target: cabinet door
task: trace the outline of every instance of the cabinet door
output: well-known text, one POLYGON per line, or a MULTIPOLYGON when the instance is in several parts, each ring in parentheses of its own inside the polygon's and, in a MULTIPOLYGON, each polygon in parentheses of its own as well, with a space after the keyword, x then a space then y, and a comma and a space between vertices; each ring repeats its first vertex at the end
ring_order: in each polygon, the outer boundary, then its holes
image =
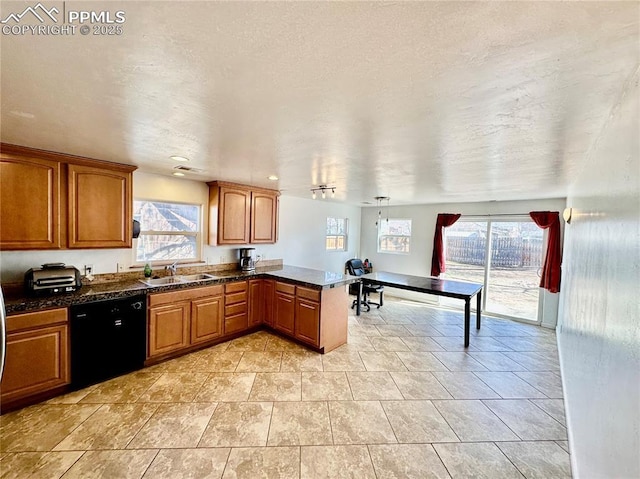
POLYGON ((185 301, 166 305, 149 308, 149 339, 148 343, 149 351, 149 357, 160 355, 181 349, 188 346, 190 341, 189 333, 190 321, 190 301, 185 301))
POLYGON ((251 234, 250 243, 275 243, 277 235, 277 208, 278 204, 277 199, 277 195, 273 193, 257 192, 253 191, 252 196, 251 221, 251 234))
POLYGON ((219 187, 218 231, 218 244, 245 244, 249 243, 250 235, 250 220, 251 194, 249 190, 224 186, 219 187))
POLYGON ((132 244, 132 177, 131 173, 116 171, 93 167, 69 164, 68 169, 68 187, 69 227, 68 248, 130 248, 132 244))
POLYGON ((193 300, 191 303, 191 344, 195 344, 211 340, 223 335, 224 304, 224 300, 222 295, 213 297, 193 300))
POLYGON ((69 383, 68 326, 64 324, 7 334, 5 371, 0 386, 2 392, 1 401, 6 402, 40 393, 69 383))
POLYGON ((275 328, 284 332, 290 335, 294 335, 295 305, 295 297, 284 293, 276 292, 275 297, 274 314, 275 328))
MULTIPOLYGON (((224 331, 225 335, 242 331, 248 329, 248 315, 246 310, 238 314, 236 314, 225 316, 225 322, 224 331)), ((239 307, 238 305, 235 307, 239 307)))
POLYGON ((295 337, 299 339, 315 346, 319 345, 320 311, 320 303, 302 298, 296 298, 295 323, 295 337))
POLYGON ((263 321, 264 309, 263 280, 249 280, 249 327, 255 326, 261 324, 263 321))
POLYGON ((274 321, 274 312, 275 290, 275 280, 263 280, 263 294, 264 300, 263 304, 264 308, 263 317, 263 322, 273 327, 274 321))
POLYGON ((28 158, 17 158, 3 154, 0 158, 0 249, 7 250, 59 248, 62 246, 60 237, 61 207, 60 197, 61 191, 61 166, 60 162, 28 158))

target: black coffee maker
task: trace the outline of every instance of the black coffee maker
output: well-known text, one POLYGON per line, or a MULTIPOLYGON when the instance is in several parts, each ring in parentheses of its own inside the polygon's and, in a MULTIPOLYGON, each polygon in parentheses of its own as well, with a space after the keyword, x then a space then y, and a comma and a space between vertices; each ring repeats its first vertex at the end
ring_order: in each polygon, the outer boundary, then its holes
POLYGON ((239 263, 240 269, 244 272, 250 272, 255 271, 256 260, 255 257, 255 248, 240 248, 239 251, 240 256, 239 263))

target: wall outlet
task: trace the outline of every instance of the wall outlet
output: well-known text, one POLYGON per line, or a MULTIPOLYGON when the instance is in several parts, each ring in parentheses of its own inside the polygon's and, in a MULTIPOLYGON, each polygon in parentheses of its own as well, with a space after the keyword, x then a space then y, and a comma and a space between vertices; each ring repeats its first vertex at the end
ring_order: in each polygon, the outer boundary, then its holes
POLYGON ((221 264, 225 263, 225 257, 226 256, 222 255, 221 254, 219 263, 221 264))
POLYGON ((117 272, 124 272, 125 270, 125 265, 122 263, 117 263, 117 272))
POLYGON ((94 270, 94 268, 92 264, 88 264, 90 265, 84 265, 84 276, 88 276, 93 274, 94 270))

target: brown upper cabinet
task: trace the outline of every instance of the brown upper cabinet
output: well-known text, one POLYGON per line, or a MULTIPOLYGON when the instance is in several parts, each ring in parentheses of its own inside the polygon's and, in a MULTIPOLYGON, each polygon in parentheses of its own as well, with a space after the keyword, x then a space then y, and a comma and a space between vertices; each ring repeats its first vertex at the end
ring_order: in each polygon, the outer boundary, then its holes
POLYGON ((0 247, 5 250, 62 248, 61 232, 61 172, 62 166, 60 162, 28 157, 19 158, 5 154, 4 147, 0 155, 0 247))
POLYGON ((130 248, 132 244, 132 173, 136 167, 6 144, 2 144, 0 150, 0 248, 6 250, 52 249, 76 248, 130 248))
POLYGON ((68 248, 94 248, 107 247, 116 248, 131 247, 132 229, 132 197, 131 172, 108 170, 101 168, 68 164, 68 183, 69 229, 68 248))
POLYGON ((278 203, 279 191, 224 182, 216 181, 207 183, 209 187, 209 244, 215 245, 234 244, 261 244, 273 243, 277 242, 278 218, 278 203))

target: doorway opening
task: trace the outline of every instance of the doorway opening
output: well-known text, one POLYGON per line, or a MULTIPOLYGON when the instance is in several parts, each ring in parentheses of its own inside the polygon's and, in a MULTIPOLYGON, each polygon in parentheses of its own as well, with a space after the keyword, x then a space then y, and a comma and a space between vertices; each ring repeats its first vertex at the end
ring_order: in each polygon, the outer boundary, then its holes
MULTIPOLYGON (((526 214, 515 216, 502 216, 498 218, 462 217, 453 225, 445 229, 444 241, 446 261, 446 272, 442 277, 483 284, 483 299, 482 310, 493 315, 532 322, 540 324, 539 310, 540 294, 539 286, 546 235, 526 214)), ((454 302, 443 298, 442 305, 455 306, 454 302)))

